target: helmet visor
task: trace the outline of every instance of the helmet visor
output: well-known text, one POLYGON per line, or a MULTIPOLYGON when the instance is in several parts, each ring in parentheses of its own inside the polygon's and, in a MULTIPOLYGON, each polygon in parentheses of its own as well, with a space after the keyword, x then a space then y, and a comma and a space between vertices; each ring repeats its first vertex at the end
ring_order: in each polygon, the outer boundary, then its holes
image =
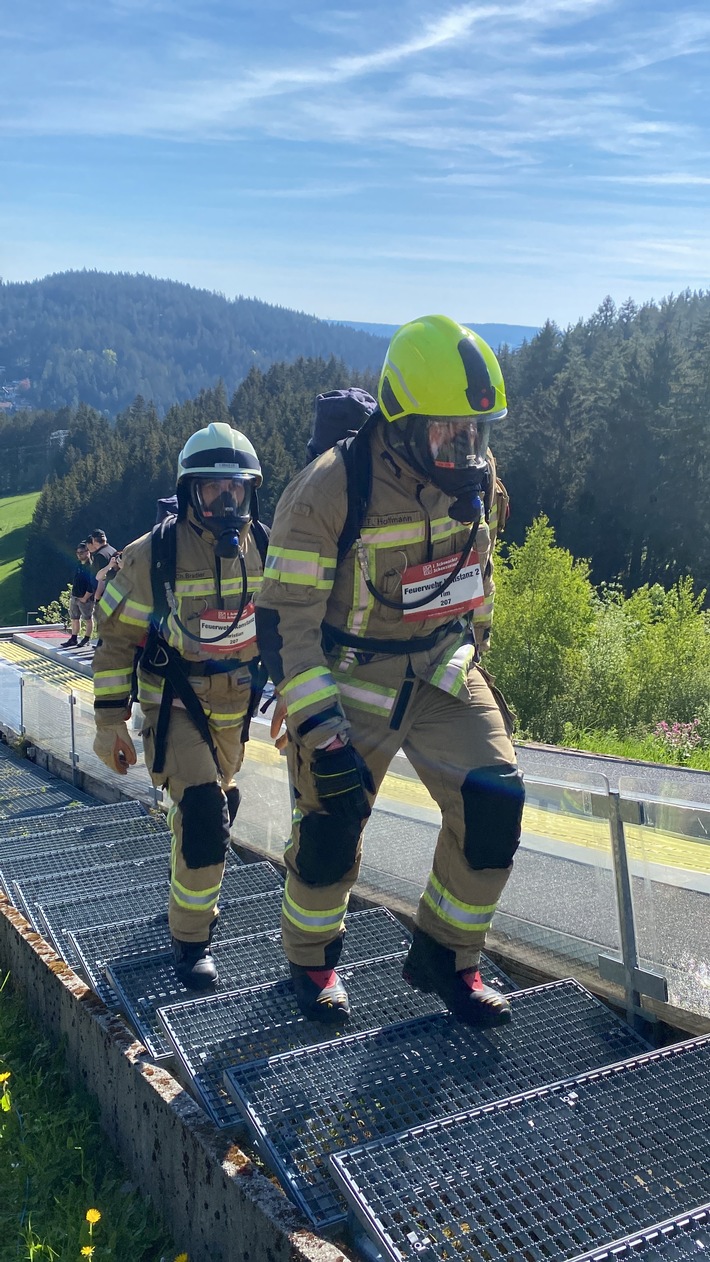
POLYGON ((483 467, 486 462, 491 426, 490 420, 474 417, 462 418, 440 417, 429 417, 427 423, 427 439, 429 455, 435 468, 454 470, 474 469, 483 467))

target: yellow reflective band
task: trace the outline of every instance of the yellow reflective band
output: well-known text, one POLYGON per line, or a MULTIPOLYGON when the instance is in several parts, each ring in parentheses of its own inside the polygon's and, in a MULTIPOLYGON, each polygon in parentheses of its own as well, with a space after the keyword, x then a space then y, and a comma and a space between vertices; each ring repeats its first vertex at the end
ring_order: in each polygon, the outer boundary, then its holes
POLYGON ((298 675, 287 684, 282 686, 282 695, 287 705, 288 714, 293 715, 309 705, 329 697, 338 695, 338 687, 331 674, 326 667, 315 667, 298 675))
POLYGON ((486 905, 469 905, 456 898, 442 886, 432 872, 422 897, 434 914, 447 923, 461 930, 479 933, 488 930, 498 903, 486 905))
POLYGON ((269 546, 264 571, 264 577, 281 582, 310 586, 318 589, 331 590, 334 581, 337 558, 325 557, 314 551, 279 548, 275 546, 269 546))
POLYGON ((171 894, 179 906, 188 910, 211 910, 216 903, 220 892, 221 884, 207 890, 191 891, 182 886, 173 875, 171 882, 171 894))
POLYGON ((347 910, 347 902, 335 909, 313 911, 303 908, 293 901, 289 893, 287 879, 282 906, 284 917, 297 927, 306 932, 319 933, 329 929, 340 930, 347 910))
POLYGON ((465 689, 469 667, 476 653, 475 645, 465 644, 455 649, 451 655, 437 667, 432 676, 431 683, 440 690, 455 697, 465 689))
POLYGON ((135 626, 144 627, 149 623, 152 610, 152 606, 142 604, 127 598, 119 614, 119 621, 135 626))

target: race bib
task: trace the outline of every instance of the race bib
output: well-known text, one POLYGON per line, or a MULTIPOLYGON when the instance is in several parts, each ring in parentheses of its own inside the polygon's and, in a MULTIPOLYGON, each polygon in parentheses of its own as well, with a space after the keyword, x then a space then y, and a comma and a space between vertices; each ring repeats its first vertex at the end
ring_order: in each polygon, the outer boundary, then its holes
POLYGON ((255 611, 253 603, 248 602, 238 623, 225 636, 224 634, 234 621, 237 611, 205 609, 200 617, 200 633, 201 647, 211 656, 217 653, 232 653, 236 650, 249 647, 256 643, 256 634, 255 611), (221 635, 225 637, 215 642, 209 643, 221 635))
POLYGON ((484 599, 483 581, 477 552, 471 550, 462 568, 452 583, 440 595, 434 595, 422 607, 406 612, 406 605, 422 599, 429 593, 434 593, 454 570, 459 562, 460 554, 452 555, 405 569, 402 579, 402 599, 405 606, 404 620, 412 622, 445 615, 455 616, 469 611, 483 603, 484 599))

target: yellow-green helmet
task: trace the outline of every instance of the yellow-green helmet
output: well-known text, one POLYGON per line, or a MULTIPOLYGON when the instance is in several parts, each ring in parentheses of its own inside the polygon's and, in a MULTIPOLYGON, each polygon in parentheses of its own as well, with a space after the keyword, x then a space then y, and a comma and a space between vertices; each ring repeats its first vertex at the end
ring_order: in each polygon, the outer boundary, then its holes
POLYGON ((508 412, 502 373, 495 354, 484 340, 472 330, 443 315, 424 316, 401 326, 391 339, 379 382, 378 399, 380 409, 389 422, 412 416, 464 418, 480 415, 490 421, 502 419, 508 412))

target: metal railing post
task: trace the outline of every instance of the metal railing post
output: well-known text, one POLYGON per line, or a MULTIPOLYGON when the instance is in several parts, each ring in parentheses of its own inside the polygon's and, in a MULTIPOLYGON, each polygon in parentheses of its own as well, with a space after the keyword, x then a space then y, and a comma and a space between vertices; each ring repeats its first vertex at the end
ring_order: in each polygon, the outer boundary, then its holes
POLYGON ((624 827, 620 807, 620 796, 618 790, 609 788, 609 798, 610 812, 609 817, 612 855, 620 933, 621 950, 629 1023, 636 1029, 643 1020, 641 1016, 641 996, 635 982, 635 973, 639 965, 631 883, 624 827))
POLYGON ((76 788, 77 782, 77 769, 78 757, 76 749, 75 714, 76 698, 73 689, 69 692, 70 720, 71 757, 72 773, 72 783, 76 788))
POLYGON ((24 712, 24 676, 20 673, 20 734, 23 738, 25 735, 24 712))
POLYGON ((667 979, 659 970, 641 967, 638 955, 631 877, 621 803, 621 795, 619 789, 612 789, 606 776, 604 776, 607 786, 612 860, 620 934, 621 962, 606 954, 598 955, 599 976, 622 986, 625 992, 628 1022, 636 1031, 644 1033, 648 1023, 656 1020, 653 1014, 641 1008, 641 995, 667 1003, 668 995, 667 979))

